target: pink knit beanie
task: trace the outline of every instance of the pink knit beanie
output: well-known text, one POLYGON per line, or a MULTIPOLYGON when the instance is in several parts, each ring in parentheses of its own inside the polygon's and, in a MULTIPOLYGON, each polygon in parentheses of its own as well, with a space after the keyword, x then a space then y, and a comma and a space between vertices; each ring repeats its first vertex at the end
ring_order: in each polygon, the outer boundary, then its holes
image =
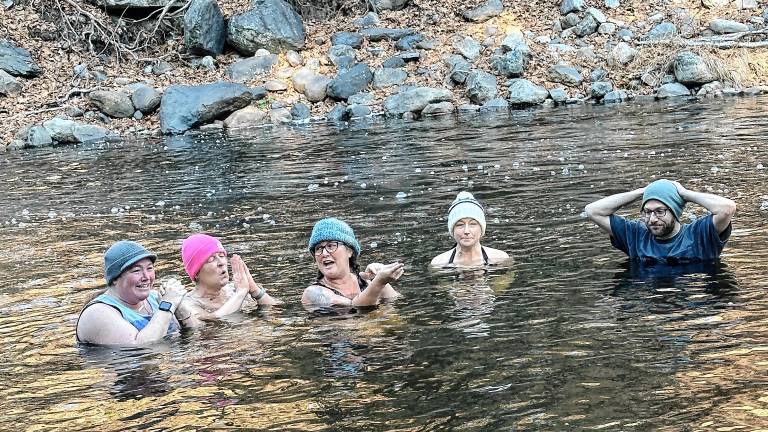
POLYGON ((226 252, 221 243, 217 238, 204 234, 193 234, 183 241, 181 249, 181 253, 184 267, 190 278, 194 281, 200 269, 206 262, 211 255, 220 252, 226 252))

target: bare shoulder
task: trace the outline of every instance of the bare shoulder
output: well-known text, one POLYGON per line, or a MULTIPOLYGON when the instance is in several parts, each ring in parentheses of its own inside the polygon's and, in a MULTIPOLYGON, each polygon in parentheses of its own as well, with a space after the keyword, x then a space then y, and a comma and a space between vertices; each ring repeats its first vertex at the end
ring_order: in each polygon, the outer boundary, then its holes
POLYGON ((511 260, 510 256, 504 251, 497 249, 488 247, 484 247, 488 256, 490 261, 496 262, 500 262, 508 260, 511 260))
POLYGON ((120 312, 113 307, 102 303, 94 303, 83 310, 77 322, 76 332, 79 339, 84 342, 97 342, 101 334, 119 326, 124 321, 120 312))
POLYGON ((442 267, 448 264, 448 262, 450 258, 450 256, 453 251, 453 249, 452 249, 440 254, 432 259, 430 265, 436 267, 442 267))
POLYGON ((302 298, 302 303, 304 304, 313 305, 330 306, 332 301, 331 292, 322 286, 313 284, 307 287, 304 291, 302 298))

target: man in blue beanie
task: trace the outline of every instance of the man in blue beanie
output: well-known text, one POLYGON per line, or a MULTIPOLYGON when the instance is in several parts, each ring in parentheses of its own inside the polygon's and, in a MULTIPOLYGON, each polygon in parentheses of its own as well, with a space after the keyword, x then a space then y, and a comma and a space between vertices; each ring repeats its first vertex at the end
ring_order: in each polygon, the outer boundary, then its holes
POLYGON ((612 245, 626 253, 630 258, 646 263, 658 263, 677 264, 713 261, 718 258, 731 233, 731 220, 736 210, 736 205, 732 200, 712 194, 691 191, 683 187, 679 182, 662 179, 653 182, 646 187, 605 197, 586 206, 585 211, 589 219, 610 235, 612 245), (709 214, 688 224, 681 224, 680 217, 686 202, 691 202, 706 208, 709 214), (642 197, 639 220, 628 220, 615 214, 622 207, 642 197))

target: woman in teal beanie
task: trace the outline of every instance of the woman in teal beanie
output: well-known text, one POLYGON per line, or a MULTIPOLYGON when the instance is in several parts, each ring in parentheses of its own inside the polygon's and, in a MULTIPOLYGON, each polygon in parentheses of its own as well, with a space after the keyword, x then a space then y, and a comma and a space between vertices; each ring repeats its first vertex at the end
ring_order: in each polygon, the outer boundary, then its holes
POLYGON ((319 221, 314 225, 308 246, 309 252, 313 255, 318 271, 317 280, 304 290, 301 303, 313 309, 336 306, 351 307, 376 305, 382 300, 395 298, 400 295, 390 284, 402 276, 404 267, 402 263, 396 262, 388 265, 372 264, 367 267, 365 272, 360 273, 357 259, 362 251, 352 229, 347 223, 335 218, 327 218, 319 221))

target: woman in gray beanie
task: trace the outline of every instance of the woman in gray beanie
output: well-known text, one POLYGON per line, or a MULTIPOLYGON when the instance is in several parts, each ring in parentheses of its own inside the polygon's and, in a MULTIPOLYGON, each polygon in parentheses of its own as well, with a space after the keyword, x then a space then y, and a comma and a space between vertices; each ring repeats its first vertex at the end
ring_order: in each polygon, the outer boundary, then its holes
POLYGON ((191 312, 182 301, 187 292, 178 280, 173 279, 162 285, 159 292, 153 290, 155 279, 154 263, 157 257, 139 244, 131 241, 119 241, 111 246, 104 255, 105 278, 107 285, 107 290, 88 303, 81 312, 76 329, 77 342, 104 345, 138 345, 155 341, 179 330, 179 321, 183 321, 191 312))
POLYGON ((499 263, 510 258, 506 252, 493 248, 481 246, 480 241, 485 234, 486 222, 484 209, 471 193, 462 190, 457 196, 449 209, 447 226, 449 234, 456 243, 455 247, 439 255, 432 259, 431 265, 437 267, 472 267, 499 263))
POLYGON ((398 262, 387 265, 371 264, 361 274, 356 260, 362 249, 351 227, 341 220, 334 218, 327 218, 319 221, 314 225, 308 246, 309 251, 314 257, 318 272, 318 279, 303 292, 302 303, 312 309, 326 308, 333 306, 351 307, 362 306, 374 306, 382 300, 394 298, 400 295, 390 284, 400 278, 403 273, 403 264, 398 262))

